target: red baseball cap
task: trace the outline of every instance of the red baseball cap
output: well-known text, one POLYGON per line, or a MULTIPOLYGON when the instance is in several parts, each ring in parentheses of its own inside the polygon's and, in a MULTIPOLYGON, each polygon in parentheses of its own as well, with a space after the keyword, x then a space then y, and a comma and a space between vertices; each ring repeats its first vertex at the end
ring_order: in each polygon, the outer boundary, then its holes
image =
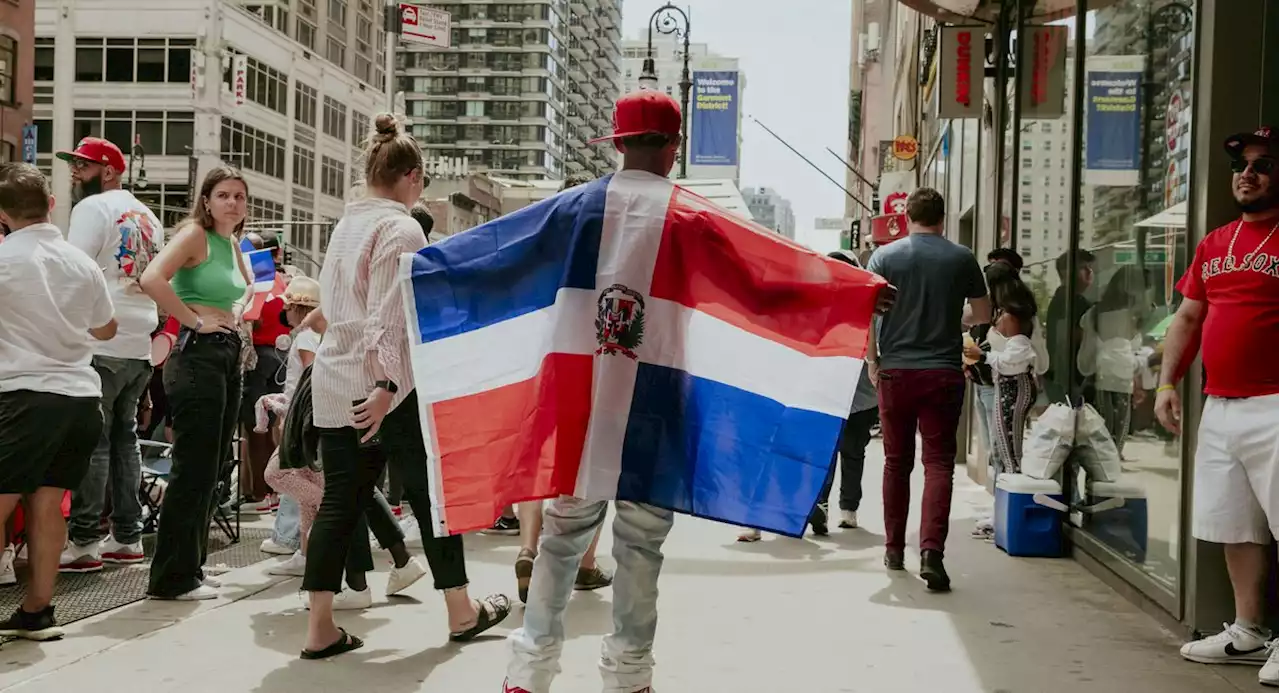
POLYGON ((1227 138, 1224 143, 1224 147, 1230 156, 1234 158, 1240 157, 1247 146, 1252 145, 1259 145, 1265 147, 1271 156, 1275 156, 1277 151, 1277 136, 1273 127, 1263 126, 1252 132, 1238 133, 1227 138))
POLYGON ((77 145, 73 151, 60 151, 56 153, 57 157, 65 161, 81 160, 107 166, 122 174, 126 169, 125 159, 120 149, 110 141, 95 137, 84 137, 77 145))
POLYGON ((616 101, 613 117, 613 134, 589 140, 589 144, 646 134, 679 135, 681 130, 681 114, 679 104, 670 96, 657 90, 643 89, 623 96, 616 101))

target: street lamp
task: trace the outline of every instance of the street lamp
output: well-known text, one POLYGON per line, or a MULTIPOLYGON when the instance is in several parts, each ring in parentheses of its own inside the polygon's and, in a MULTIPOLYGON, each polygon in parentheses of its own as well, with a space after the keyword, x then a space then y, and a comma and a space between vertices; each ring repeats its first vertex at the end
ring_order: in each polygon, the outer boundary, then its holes
POLYGON ((639 81, 643 89, 656 89, 658 85, 653 48, 653 35, 655 28, 659 34, 673 35, 683 40, 683 67, 680 81, 682 126, 680 150, 680 178, 687 178, 687 150, 690 90, 692 86, 689 67, 690 56, 689 43, 690 23, 688 15, 676 5, 669 2, 653 12, 649 23, 648 34, 647 56, 643 64, 639 81))
POLYGON ((141 143, 139 134, 135 134, 129 165, 128 178, 128 188, 131 190, 135 188, 145 188, 147 184, 145 166, 145 151, 141 143), (138 160, 139 166, 139 172, 135 185, 134 170, 134 159, 138 160))

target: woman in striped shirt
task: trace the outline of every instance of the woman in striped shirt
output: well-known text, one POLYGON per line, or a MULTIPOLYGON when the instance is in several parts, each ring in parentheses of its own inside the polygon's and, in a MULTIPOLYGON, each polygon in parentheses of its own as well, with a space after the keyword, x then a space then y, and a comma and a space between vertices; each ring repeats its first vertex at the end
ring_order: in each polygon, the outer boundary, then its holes
MULTIPOLYGON (((358 518, 373 499, 373 491, 387 459, 398 467, 406 496, 418 518, 431 517, 427 489, 427 457, 413 387, 398 270, 400 256, 426 247, 425 235, 408 210, 421 195, 426 180, 420 147, 391 114, 380 114, 366 154, 367 198, 349 203, 330 240, 320 278, 327 331, 314 360, 312 379, 314 422, 320 433, 319 448, 325 471, 324 496, 310 538, 303 589, 311 592, 309 624, 303 659, 320 659, 356 649, 364 643, 336 626, 333 619, 333 595, 341 590, 343 570, 358 518)), ((428 529, 421 537, 437 590, 444 591, 452 641, 468 641, 502 621, 510 613, 510 600, 501 594, 474 601, 469 596, 461 536, 436 539, 428 529)))

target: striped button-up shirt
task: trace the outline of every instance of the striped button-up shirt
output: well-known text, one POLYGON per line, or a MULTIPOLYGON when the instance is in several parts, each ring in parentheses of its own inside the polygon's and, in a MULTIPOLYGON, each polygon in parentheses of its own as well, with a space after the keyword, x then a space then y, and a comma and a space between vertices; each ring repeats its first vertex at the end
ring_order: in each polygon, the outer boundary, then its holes
POLYGON ((320 275, 321 301, 328 328, 317 352, 312 375, 314 423, 318 428, 339 428, 352 426, 351 404, 368 396, 375 383, 373 367, 375 359, 399 389, 391 404, 394 410, 413 388, 404 310, 398 278, 399 256, 421 250, 427 243, 421 228, 401 203, 381 198, 369 198, 349 203, 331 238, 320 275))

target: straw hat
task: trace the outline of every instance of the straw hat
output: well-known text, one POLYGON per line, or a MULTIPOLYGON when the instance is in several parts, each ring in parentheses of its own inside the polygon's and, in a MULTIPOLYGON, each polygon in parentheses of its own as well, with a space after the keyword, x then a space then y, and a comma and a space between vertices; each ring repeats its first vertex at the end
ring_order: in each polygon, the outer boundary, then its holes
POLYGON ((316 280, 303 276, 294 278, 290 281, 282 298, 286 306, 302 306, 316 308, 320 306, 321 286, 316 280))

